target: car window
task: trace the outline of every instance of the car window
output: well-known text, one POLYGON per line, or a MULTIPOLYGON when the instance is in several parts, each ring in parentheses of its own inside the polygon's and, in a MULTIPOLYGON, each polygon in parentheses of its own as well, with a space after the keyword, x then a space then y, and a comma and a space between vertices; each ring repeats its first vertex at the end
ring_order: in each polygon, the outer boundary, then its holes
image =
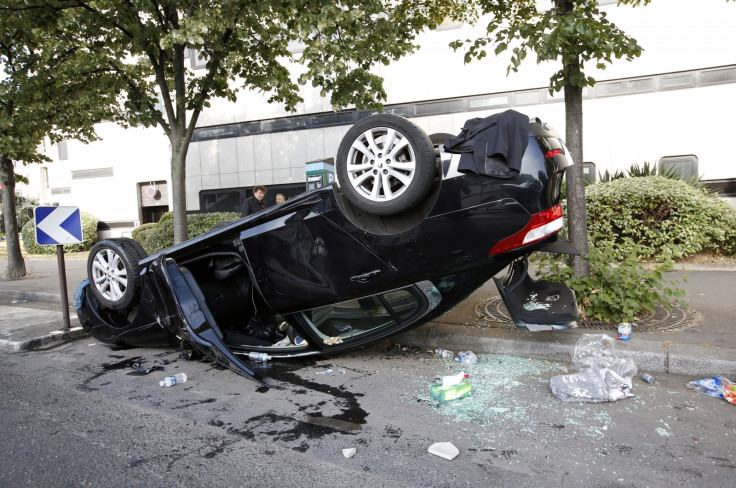
POLYGON ((406 289, 402 289, 391 292, 317 308, 301 313, 304 322, 327 344, 348 341, 358 338, 366 334, 387 329, 411 319, 414 315, 423 311, 425 307, 424 301, 415 294, 406 289))

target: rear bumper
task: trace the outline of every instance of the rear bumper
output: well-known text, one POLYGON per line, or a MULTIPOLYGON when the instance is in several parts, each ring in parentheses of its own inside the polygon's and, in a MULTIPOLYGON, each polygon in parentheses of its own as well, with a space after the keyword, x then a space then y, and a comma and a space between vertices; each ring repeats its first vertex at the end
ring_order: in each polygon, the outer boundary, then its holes
POLYGON ((526 256, 516 260, 510 265, 506 276, 501 279, 494 278, 502 298, 515 324, 520 328, 525 328, 532 331, 565 329, 577 327, 578 314, 575 294, 563 283, 532 279, 528 273, 528 260, 526 256))

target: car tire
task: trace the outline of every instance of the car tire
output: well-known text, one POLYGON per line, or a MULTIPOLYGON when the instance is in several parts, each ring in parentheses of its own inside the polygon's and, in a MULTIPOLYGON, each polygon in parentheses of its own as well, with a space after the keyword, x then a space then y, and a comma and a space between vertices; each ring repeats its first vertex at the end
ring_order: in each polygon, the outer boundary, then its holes
POLYGON ((391 215, 400 213, 415 206, 430 193, 436 173, 436 161, 433 144, 423 131, 405 118, 390 114, 378 114, 359 121, 347 133, 341 142, 337 153, 336 170, 340 188, 347 198, 355 207, 376 215, 391 215))
POLYGON ((95 244, 90 252, 87 263, 87 270, 91 290, 98 303, 106 308, 120 311, 130 306, 137 298, 140 292, 140 270, 139 261, 141 257, 135 246, 125 239, 105 239, 95 244))
POLYGON ((145 251, 144 247, 139 242, 132 238, 122 237, 117 239, 130 243, 131 245, 136 251, 140 259, 145 259, 148 255, 147 251, 145 251))

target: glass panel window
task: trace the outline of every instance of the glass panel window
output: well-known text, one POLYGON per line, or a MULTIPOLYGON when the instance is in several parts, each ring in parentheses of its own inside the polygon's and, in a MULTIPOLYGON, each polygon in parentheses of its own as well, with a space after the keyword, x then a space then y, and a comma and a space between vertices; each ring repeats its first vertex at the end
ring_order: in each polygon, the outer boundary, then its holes
POLYGON ((303 321, 311 328, 314 333, 326 343, 338 343, 354 339, 366 334, 388 329, 402 322, 410 320, 416 314, 423 311, 424 303, 418 299, 417 295, 406 289, 402 289, 382 294, 344 302, 315 309, 301 313, 303 321), (334 340, 339 337, 339 341, 334 340))
POLYGON ((680 155, 676 156, 668 156, 660 158, 659 162, 659 170, 664 173, 675 174, 680 178, 685 179, 698 176, 698 158, 694 155, 680 155))

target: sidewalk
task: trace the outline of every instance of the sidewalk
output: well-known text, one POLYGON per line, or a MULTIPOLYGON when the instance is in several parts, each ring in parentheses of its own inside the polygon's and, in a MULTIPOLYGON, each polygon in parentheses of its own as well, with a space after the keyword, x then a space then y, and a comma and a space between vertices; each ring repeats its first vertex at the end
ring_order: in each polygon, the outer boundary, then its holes
MULTIPOLYGON (((736 285, 736 269, 714 265, 685 265, 667 274, 667 279, 681 279, 686 273, 690 281, 677 285, 686 291, 685 299, 690 305, 685 317, 665 313, 658 319, 663 326, 656 332, 638 332, 635 327, 630 341, 616 341, 617 350, 622 356, 634 359, 640 372, 657 373, 666 372, 702 378, 720 375, 736 380, 736 302, 732 295, 736 285)), ((494 282, 490 281, 452 310, 434 321, 391 338, 393 343, 430 349, 443 348, 455 351, 471 350, 477 353, 504 354, 530 358, 569 361, 575 344, 581 335, 587 333, 603 333, 616 337, 616 328, 596 329, 588 327, 552 332, 530 332, 516 329, 511 323, 480 317, 475 309, 483 310, 482 304, 499 301, 494 282)), ((87 337, 79 326, 74 310, 70 310, 71 331, 63 332, 58 264, 55 258, 25 260, 29 277, 15 281, 0 281, 0 350, 28 350, 51 343, 87 337)), ((78 285, 86 276, 86 259, 65 258, 69 306, 73 304, 73 295, 78 285)), ((8 263, 0 259, 0 270, 4 270, 8 263)))

